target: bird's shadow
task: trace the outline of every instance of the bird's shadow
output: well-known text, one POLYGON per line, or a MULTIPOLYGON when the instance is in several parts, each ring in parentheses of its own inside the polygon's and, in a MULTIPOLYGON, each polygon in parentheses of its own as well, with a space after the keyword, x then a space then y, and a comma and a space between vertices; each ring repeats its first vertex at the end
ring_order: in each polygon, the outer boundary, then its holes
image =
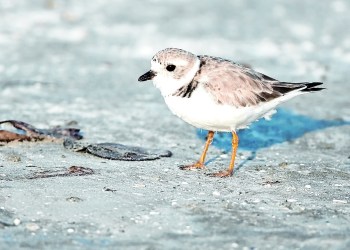
MULTIPOLYGON (((303 136, 306 133, 331 127, 350 125, 350 121, 338 120, 319 120, 306 116, 294 113, 294 112, 287 109, 279 108, 271 120, 262 119, 252 124, 249 129, 240 130, 238 131, 239 141, 239 151, 243 150, 252 152, 250 156, 239 164, 236 168, 237 169, 241 167, 246 163, 256 157, 256 152, 260 149, 269 147, 275 144, 291 141, 303 136)), ((231 133, 219 132, 215 136, 212 145, 226 152, 231 152, 231 143, 232 137, 231 133)), ((206 139, 207 130, 197 129, 197 135, 204 140, 206 139)), ((214 161, 217 157, 212 158, 208 162, 214 161)))

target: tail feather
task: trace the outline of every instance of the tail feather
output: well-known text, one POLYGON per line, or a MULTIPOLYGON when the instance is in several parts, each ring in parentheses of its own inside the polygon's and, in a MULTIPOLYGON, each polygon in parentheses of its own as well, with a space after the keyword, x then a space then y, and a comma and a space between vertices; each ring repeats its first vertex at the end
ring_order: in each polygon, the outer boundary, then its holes
POLYGON ((313 92, 322 90, 325 88, 315 87, 324 84, 321 82, 308 82, 292 83, 284 82, 280 82, 278 83, 274 83, 272 86, 274 90, 282 94, 285 94, 294 90, 298 90, 298 89, 302 92, 313 92))
POLYGON ((315 87, 324 84, 321 82, 313 82, 309 83, 305 83, 303 84, 307 87, 301 91, 304 92, 312 92, 319 91, 324 89, 326 88, 319 88, 321 87, 315 88, 315 87))

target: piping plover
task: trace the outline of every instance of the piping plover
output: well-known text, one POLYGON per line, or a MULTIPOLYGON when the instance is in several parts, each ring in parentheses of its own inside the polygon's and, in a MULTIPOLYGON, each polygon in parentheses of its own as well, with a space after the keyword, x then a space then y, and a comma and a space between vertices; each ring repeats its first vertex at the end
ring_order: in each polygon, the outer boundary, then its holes
POLYGON ((205 157, 209 146, 213 139, 215 131, 221 131, 232 132, 232 154, 230 163, 227 170, 212 174, 214 176, 223 177, 232 176, 238 144, 237 130, 247 127, 251 123, 263 117, 267 119, 275 112, 276 106, 296 96, 306 93, 322 90, 319 86, 322 82, 310 82, 294 83, 282 82, 244 66, 222 58, 203 55, 196 55, 181 49, 173 48, 167 48, 156 53, 151 60, 151 70, 139 77, 138 81, 153 80, 154 85, 159 89, 167 105, 172 112, 186 122, 198 128, 209 130, 204 149, 199 160, 194 164, 180 167, 184 169, 200 169, 204 168, 205 157))

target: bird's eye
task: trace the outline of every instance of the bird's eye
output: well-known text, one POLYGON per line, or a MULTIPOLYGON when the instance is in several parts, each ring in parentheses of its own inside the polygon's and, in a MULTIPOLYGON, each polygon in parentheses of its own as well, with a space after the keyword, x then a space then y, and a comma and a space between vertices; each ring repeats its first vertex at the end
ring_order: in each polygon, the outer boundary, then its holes
POLYGON ((167 65, 166 70, 170 72, 174 71, 176 67, 175 65, 171 64, 169 65, 167 65))

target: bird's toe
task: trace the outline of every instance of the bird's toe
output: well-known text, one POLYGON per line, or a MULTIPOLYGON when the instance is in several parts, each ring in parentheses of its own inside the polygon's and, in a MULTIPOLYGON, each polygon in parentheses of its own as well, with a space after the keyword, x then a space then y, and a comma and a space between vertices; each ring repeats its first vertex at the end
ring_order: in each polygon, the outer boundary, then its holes
POLYGON ((178 167, 182 170, 190 170, 201 169, 205 169, 205 165, 203 163, 197 162, 196 163, 188 165, 183 165, 178 167))

